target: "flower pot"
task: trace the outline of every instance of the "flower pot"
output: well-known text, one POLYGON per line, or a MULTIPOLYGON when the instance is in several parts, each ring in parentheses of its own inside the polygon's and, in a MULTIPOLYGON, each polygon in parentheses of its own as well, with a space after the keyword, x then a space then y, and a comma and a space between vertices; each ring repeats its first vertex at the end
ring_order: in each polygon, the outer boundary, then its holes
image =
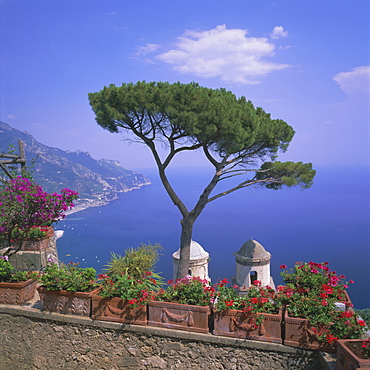
POLYGON ((0 303, 4 304, 23 305, 34 297, 36 289, 37 281, 32 279, 28 279, 27 281, 17 283, 3 282, 0 283, 0 303))
POLYGON ((360 357, 362 353, 361 343, 363 342, 363 339, 343 339, 337 341, 337 353, 336 370, 353 370, 365 368, 370 368, 370 359, 363 359, 360 357))
POLYGON ((284 335, 283 344, 289 346, 305 349, 314 350, 319 350, 321 351, 335 353, 336 349, 335 341, 331 343, 319 341, 316 335, 313 331, 308 322, 308 319, 292 317, 288 316, 288 309, 286 309, 285 312, 283 324, 283 331, 284 335))
POLYGON ((91 312, 91 298, 94 293, 98 291, 99 287, 93 291, 89 292, 75 292, 63 290, 59 291, 51 290, 47 290, 41 286, 38 290, 43 307, 45 311, 55 312, 63 314, 69 314, 83 316, 90 316, 91 312))
POLYGON ((27 251, 41 251, 45 250, 49 247, 50 243, 50 238, 55 235, 54 234, 54 228, 50 225, 47 229, 46 234, 47 234, 44 238, 30 239, 25 239, 22 243, 22 250, 27 251))
POLYGON ((133 307, 128 300, 124 300, 118 297, 110 298, 106 298, 102 297, 95 293, 92 297, 92 309, 91 318, 95 320, 110 321, 130 324, 143 325, 147 325, 147 306, 145 305, 137 307, 133 307))
POLYGON ((209 320, 210 310, 209 306, 200 306, 188 305, 170 302, 154 301, 148 302, 148 325, 153 326, 202 333, 209 333, 209 320))
POLYGON ((260 313, 256 313, 259 317, 263 316, 262 324, 256 325, 255 320, 255 316, 240 310, 222 310, 224 311, 215 312, 214 317, 214 327, 213 334, 223 336, 264 341, 278 343, 282 343, 282 311, 278 314, 260 313))

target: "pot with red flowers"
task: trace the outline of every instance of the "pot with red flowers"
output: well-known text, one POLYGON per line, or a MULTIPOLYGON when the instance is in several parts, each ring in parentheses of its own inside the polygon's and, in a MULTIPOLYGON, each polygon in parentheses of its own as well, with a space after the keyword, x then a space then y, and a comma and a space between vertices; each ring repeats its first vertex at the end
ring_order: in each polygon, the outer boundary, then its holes
MULTIPOLYGON (((330 270, 327 262, 321 263, 308 262, 304 263, 298 262, 292 270, 287 270, 285 265, 281 265, 281 274, 286 285, 278 287, 278 300, 286 305, 284 320, 284 344, 291 346, 309 349, 316 349, 331 352, 336 352, 336 343, 338 339, 359 339, 365 330, 365 325, 351 307, 343 311, 338 306, 338 302, 346 300, 345 290, 348 286, 343 275, 337 275, 335 271, 330 270)), ((350 279, 349 283, 354 283, 350 279)))
POLYGON ((217 335, 257 340, 265 341, 269 342, 282 343, 282 317, 281 304, 276 301, 276 291, 272 288, 268 286, 262 287, 260 281, 254 280, 254 286, 247 290, 241 289, 236 285, 229 287, 226 278, 215 285, 216 292, 213 334, 217 335))
POLYGON ((149 302, 148 306, 149 312, 149 318, 148 325, 195 332, 204 333, 209 333, 209 322, 211 310, 210 307, 214 292, 214 288, 210 286, 208 280, 188 275, 181 279, 173 280, 168 281, 166 289, 161 289, 156 296, 156 300, 149 302))
POLYGON ((118 322, 141 325, 147 325, 147 304, 151 301, 163 282, 160 274, 154 272, 154 266, 159 257, 160 245, 147 245, 143 244, 136 249, 130 248, 125 251, 125 255, 121 256, 113 253, 111 260, 106 267, 105 273, 98 275, 100 287, 99 291, 92 296, 92 319, 98 320, 118 322))

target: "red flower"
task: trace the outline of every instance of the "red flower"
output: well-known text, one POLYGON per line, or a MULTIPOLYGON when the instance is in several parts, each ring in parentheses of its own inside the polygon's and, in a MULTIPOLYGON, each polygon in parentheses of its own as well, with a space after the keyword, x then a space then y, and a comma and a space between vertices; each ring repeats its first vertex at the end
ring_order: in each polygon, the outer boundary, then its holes
POLYGON ((228 301, 225 301, 226 306, 232 306, 234 303, 234 301, 232 300, 228 301))
POLYGON ((131 305, 132 305, 136 304, 137 300, 135 299, 131 299, 131 301, 130 299, 128 303, 131 305))
POLYGON ((285 265, 280 265, 280 269, 285 269, 288 267, 285 265))
POLYGON ((261 284, 261 281, 257 280, 254 280, 253 283, 253 285, 258 286, 262 285, 261 284))
POLYGON ((329 344, 338 340, 338 337, 334 337, 333 335, 328 335, 327 334, 326 339, 329 344))
POLYGON ((355 315, 353 314, 355 313, 353 313, 349 311, 345 311, 340 314, 340 316, 344 318, 350 318, 355 315))
POLYGON ((258 298, 253 297, 252 299, 251 297, 251 303, 256 304, 258 304, 258 298))
POLYGON ((366 326, 366 324, 364 320, 358 320, 358 324, 361 326, 366 326))
POLYGON ((325 300, 324 299, 321 303, 322 306, 327 306, 328 304, 329 303, 325 300))

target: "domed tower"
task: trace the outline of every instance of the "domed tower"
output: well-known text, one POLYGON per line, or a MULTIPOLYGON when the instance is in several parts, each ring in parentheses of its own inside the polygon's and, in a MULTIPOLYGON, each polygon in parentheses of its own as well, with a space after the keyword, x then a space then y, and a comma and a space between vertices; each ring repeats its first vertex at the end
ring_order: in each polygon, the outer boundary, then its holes
POLYGON ((265 248, 258 242, 254 240, 249 240, 243 244, 239 251, 235 253, 236 265, 236 270, 235 283, 239 286, 241 291, 246 290, 252 286, 255 280, 259 280, 262 286, 269 286, 274 288, 273 280, 270 275, 270 264, 271 254, 265 250, 265 248))
MULTIPOLYGON (((188 275, 200 277, 202 279, 210 280, 208 274, 208 265, 209 253, 205 251, 201 245, 195 241, 191 241, 190 250, 190 255, 189 268, 188 275)), ((180 249, 173 253, 173 280, 176 280, 180 257, 180 249)))

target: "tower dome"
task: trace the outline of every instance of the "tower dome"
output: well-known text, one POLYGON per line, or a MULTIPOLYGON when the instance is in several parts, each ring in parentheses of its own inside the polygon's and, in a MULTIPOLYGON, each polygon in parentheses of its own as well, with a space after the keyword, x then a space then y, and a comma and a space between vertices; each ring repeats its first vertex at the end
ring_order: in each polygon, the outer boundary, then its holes
POLYGON ((254 240, 249 240, 243 244, 239 251, 235 253, 236 265, 236 270, 235 281, 242 291, 250 288, 255 280, 260 281, 262 286, 268 286, 274 287, 273 281, 270 275, 270 266, 271 254, 265 250, 265 248, 258 242, 254 240))
POLYGON ((241 264, 252 265, 263 265, 269 263, 271 258, 271 254, 265 250, 265 248, 258 242, 254 240, 249 240, 243 244, 239 251, 235 254, 236 258, 241 264))
MULTIPOLYGON (((201 245, 195 241, 191 241, 190 248, 190 255, 189 268, 188 275, 193 276, 197 276, 203 279, 210 280, 208 274, 208 265, 209 253, 205 251, 201 245)), ((173 279, 176 279, 179 264, 180 256, 180 249, 173 253, 173 279)))

